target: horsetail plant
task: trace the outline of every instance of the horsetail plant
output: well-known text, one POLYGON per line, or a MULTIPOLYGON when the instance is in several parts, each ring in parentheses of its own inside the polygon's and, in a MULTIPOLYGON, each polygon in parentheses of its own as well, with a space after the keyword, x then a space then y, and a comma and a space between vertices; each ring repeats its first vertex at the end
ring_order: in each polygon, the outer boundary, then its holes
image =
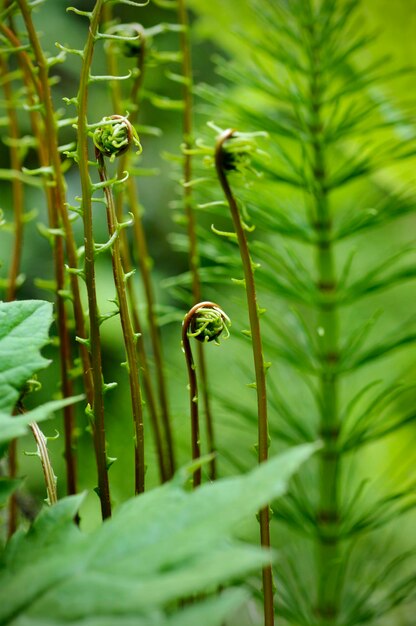
MULTIPOLYGON (((197 339, 200 344, 206 343, 214 341, 218 346, 218 339, 224 332, 226 339, 229 335, 228 327, 230 324, 230 319, 218 305, 209 301, 204 301, 195 305, 189 310, 184 319, 182 326, 182 347, 186 361, 189 385, 192 460, 196 460, 200 458, 201 454, 200 437, 198 388, 195 363, 192 355, 192 351, 190 341, 191 337, 197 339)), ((202 478, 201 473, 201 468, 199 465, 193 474, 193 488, 200 486, 202 478)))

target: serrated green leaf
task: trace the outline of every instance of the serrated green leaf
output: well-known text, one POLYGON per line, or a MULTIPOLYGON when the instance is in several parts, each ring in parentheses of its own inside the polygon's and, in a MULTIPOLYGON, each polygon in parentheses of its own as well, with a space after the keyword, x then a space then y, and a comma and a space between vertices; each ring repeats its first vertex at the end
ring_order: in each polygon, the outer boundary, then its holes
MULTIPOLYGON (((173 601, 201 592, 214 591, 218 586, 270 562, 270 552, 231 540, 238 521, 253 515, 269 501, 283 494, 292 473, 318 449, 316 444, 296 447, 260 466, 248 474, 205 485, 192 492, 186 492, 179 483, 181 476, 157 489, 130 500, 121 506, 114 516, 89 536, 80 532, 71 521, 78 503, 74 498, 63 500, 40 515, 33 528, 25 537, 20 534, 6 551, 3 568, 0 574, 0 624, 26 625, 44 623, 78 623, 87 619, 107 619, 111 616, 117 624, 120 617, 146 617, 148 624, 152 624, 151 617, 173 601), (60 526, 59 532, 55 532, 56 525, 60 526)), ((201 616, 194 623, 211 623, 201 616)), ((174 624, 190 623, 177 620, 174 624)))
MULTIPOLYGON (((225 618, 243 603, 249 595, 242 590, 233 589, 222 592, 219 596, 200 602, 196 605, 188 607, 172 615, 155 614, 142 617, 138 616, 117 616, 117 626, 194 626, 199 623, 208 626, 221 626, 224 622, 225 618)), ((23 616, 14 622, 15 626, 62 626, 62 622, 54 619, 43 618, 39 619, 23 616)), ((114 617, 99 616, 82 620, 82 626, 114 626, 114 617)), ((81 624, 77 621, 65 621, 66 626, 73 626, 81 624)))
POLYGON ((38 370, 44 368, 49 364, 48 360, 41 356, 40 350, 48 341, 48 333, 52 320, 52 304, 41 300, 29 300, 0 303, 0 412, 11 414, 19 396, 22 386, 38 370))
POLYGON ((7 442, 17 437, 24 436, 27 432, 28 425, 32 422, 37 422, 45 420, 52 416, 54 412, 66 406, 82 400, 85 396, 79 395, 74 397, 48 402, 22 415, 15 416, 11 416, 4 412, 0 412, 0 443, 7 442))

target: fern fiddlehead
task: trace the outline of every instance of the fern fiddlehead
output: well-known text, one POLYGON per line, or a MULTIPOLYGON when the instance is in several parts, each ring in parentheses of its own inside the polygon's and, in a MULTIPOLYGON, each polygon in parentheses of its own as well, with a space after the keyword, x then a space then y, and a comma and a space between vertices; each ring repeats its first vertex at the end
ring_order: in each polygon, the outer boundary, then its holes
MULTIPOLYGON (((193 196, 191 183, 192 177, 192 157, 191 152, 193 145, 193 78, 188 14, 185 0, 178 0, 178 21, 182 28, 179 35, 182 57, 183 97, 183 128, 184 144, 183 167, 183 200, 189 245, 189 266, 192 278, 192 294, 194 302, 199 302, 201 298, 200 264, 193 196)), ((208 384, 208 373, 202 346, 198 344, 198 362, 201 374, 201 392, 205 414, 208 450, 213 454, 216 449, 214 427, 208 384)), ((216 458, 215 453, 210 463, 210 476, 213 481, 216 477, 216 458)))
MULTIPOLYGON (((145 488, 144 438, 142 397, 139 379, 139 368, 138 357, 135 344, 138 338, 134 332, 130 317, 126 289, 126 282, 130 277, 124 273, 121 257, 119 235, 122 225, 118 222, 112 192, 110 187, 107 183, 104 188, 106 203, 108 231, 110 238, 113 242, 111 249, 113 273, 127 359, 126 365, 129 377, 133 418, 135 434, 135 494, 143 493, 145 488)), ((94 130, 93 136, 100 180, 104 183, 108 182, 104 157, 109 157, 110 161, 123 154, 134 145, 141 153, 141 146, 137 133, 127 118, 118 115, 114 115, 103 119, 98 127, 94 130)))
POLYGON ((84 228, 85 256, 84 268, 87 290, 90 328, 89 345, 93 383, 93 396, 90 408, 93 418, 93 431, 97 465, 99 494, 103 519, 111 517, 111 505, 106 452, 102 366, 100 331, 100 318, 97 301, 95 274, 95 253, 92 214, 92 188, 88 168, 88 138, 87 107, 88 87, 96 33, 100 22, 103 0, 97 0, 92 13, 87 16, 90 22, 88 36, 83 53, 83 60, 77 97, 78 117, 77 130, 78 158, 82 195, 82 213, 84 228))
MULTIPOLYGON (((196 370, 191 348, 190 338, 195 338, 200 342, 205 343, 213 341, 216 342, 224 331, 228 337, 228 325, 231 323, 228 317, 217 304, 209 301, 205 301, 195 305, 189 310, 184 319, 182 327, 182 347, 184 352, 187 368, 189 384, 192 459, 196 461, 201 455, 199 417, 198 404, 199 406, 196 370)), ((196 488, 201 484, 201 467, 198 467, 193 474, 193 487, 196 488)))
MULTIPOLYGON (((227 141, 233 142, 234 133, 233 129, 227 129, 218 137, 215 150, 215 165, 218 178, 229 206, 238 243, 243 268, 251 335, 255 373, 258 415, 258 463, 266 462, 268 456, 269 440, 266 377, 266 365, 263 355, 262 337, 260 327, 260 314, 254 278, 253 264, 249 250, 243 222, 236 200, 229 184, 226 172, 236 167, 235 160, 241 158, 238 152, 227 153, 225 146, 227 141)), ((265 626, 272 626, 274 622, 273 581, 271 566, 263 568, 264 620, 265 626)), ((261 545, 270 548, 270 517, 269 506, 260 510, 260 535, 261 545)))
MULTIPOLYGON (((141 354, 140 358, 143 368, 143 379, 156 442, 161 478, 165 480, 172 476, 175 469, 175 453, 168 398, 163 362, 163 354, 160 334, 157 324, 154 291, 150 269, 151 265, 138 196, 136 183, 130 176, 126 182, 126 190, 121 186, 115 198, 116 216, 121 219, 124 198, 127 197, 129 208, 134 218, 133 226, 134 244, 133 254, 140 270, 147 307, 147 318, 156 370, 157 388, 160 407, 162 427, 160 427, 149 371, 144 342, 139 338, 137 346, 141 354)), ((108 28, 109 36, 117 38, 108 42, 106 59, 110 74, 117 74, 117 58, 112 49, 114 45, 119 47, 124 55, 136 59, 135 74, 130 91, 128 107, 131 111, 130 120, 134 126, 138 118, 145 67, 147 45, 145 29, 138 23, 118 24, 108 28)), ((141 323, 137 308, 137 300, 132 280, 127 283, 132 313, 136 333, 141 331, 141 323)), ((132 270, 133 264, 125 232, 120 233, 123 264, 126 273, 132 270)), ((122 94, 118 81, 111 81, 111 92, 114 110, 121 112, 122 106, 122 94)), ((124 172, 129 171, 131 155, 127 152, 119 158, 118 177, 122 178, 124 172)), ((111 23, 112 14, 110 5, 106 5, 103 14, 106 23, 111 23)))

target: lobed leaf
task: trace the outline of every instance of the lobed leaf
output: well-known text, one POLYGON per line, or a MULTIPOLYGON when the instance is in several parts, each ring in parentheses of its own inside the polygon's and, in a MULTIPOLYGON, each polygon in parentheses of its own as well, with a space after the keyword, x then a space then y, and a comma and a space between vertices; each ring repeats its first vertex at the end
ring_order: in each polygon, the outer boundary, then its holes
POLYGON ((52 319, 52 304, 41 300, 25 300, 27 301, 0 302, 0 412, 11 414, 24 384, 34 373, 48 365, 49 361, 40 355, 40 349, 49 342, 48 332, 52 319))
MULTIPOLYGON (((210 591, 236 577, 263 566, 270 561, 271 555, 263 550, 231 540, 238 521, 252 515, 269 501, 284 494, 291 475, 318 449, 316 444, 296 447, 258 467, 248 474, 206 485, 192 492, 185 491, 181 484, 187 476, 186 472, 179 473, 172 482, 124 503, 112 518, 91 534, 82 533, 71 521, 81 500, 79 496, 64 499, 41 513, 26 536, 19 533, 6 550, 0 575, 0 623, 16 626, 55 623, 109 623, 133 617, 150 625, 157 616, 164 616, 164 607, 169 603, 196 593, 210 591)), ((204 609, 202 604, 188 609, 188 622, 177 620, 165 624, 191 624, 190 618, 201 620, 193 623, 219 624, 224 614, 217 604, 218 619, 209 622, 210 602, 204 609)))

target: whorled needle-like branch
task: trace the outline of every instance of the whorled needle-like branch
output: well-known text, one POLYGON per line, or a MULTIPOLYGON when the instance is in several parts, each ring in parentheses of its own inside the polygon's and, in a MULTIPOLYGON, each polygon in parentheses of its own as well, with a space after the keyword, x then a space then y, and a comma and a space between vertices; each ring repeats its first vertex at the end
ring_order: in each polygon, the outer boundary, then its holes
MULTIPOLYGON (((247 241, 244 222, 241 217, 237 202, 232 191, 227 177, 227 173, 244 167, 250 156, 248 149, 242 141, 242 150, 239 150, 239 136, 233 129, 226 129, 217 139, 215 151, 215 164, 218 178, 228 203, 230 210, 238 243, 243 268, 252 343, 256 385, 258 416, 258 459, 259 463, 266 461, 268 457, 269 438, 268 433, 267 394, 266 385, 266 365, 264 361, 260 324, 260 317, 254 278, 254 268, 247 241), (228 141, 230 148, 226 146, 228 141)), ((265 626, 273 626, 274 622, 273 584, 271 565, 263 569, 264 616, 265 626)), ((270 521, 269 506, 260 511, 260 529, 261 545, 270 548, 270 521)))
MULTIPOLYGON (((218 344, 218 338, 225 332, 225 339, 229 336, 228 326, 231 324, 230 320, 223 310, 215 303, 209 301, 205 301, 195 305, 189 310, 184 319, 182 329, 182 346, 185 356, 189 382, 190 404, 191 430, 192 460, 200 458, 200 446, 198 400, 198 392, 196 371, 191 348, 190 340, 191 336, 201 342, 207 343, 213 341, 218 344)), ((193 473, 193 487, 198 487, 201 483, 201 469, 200 467, 193 473)))

